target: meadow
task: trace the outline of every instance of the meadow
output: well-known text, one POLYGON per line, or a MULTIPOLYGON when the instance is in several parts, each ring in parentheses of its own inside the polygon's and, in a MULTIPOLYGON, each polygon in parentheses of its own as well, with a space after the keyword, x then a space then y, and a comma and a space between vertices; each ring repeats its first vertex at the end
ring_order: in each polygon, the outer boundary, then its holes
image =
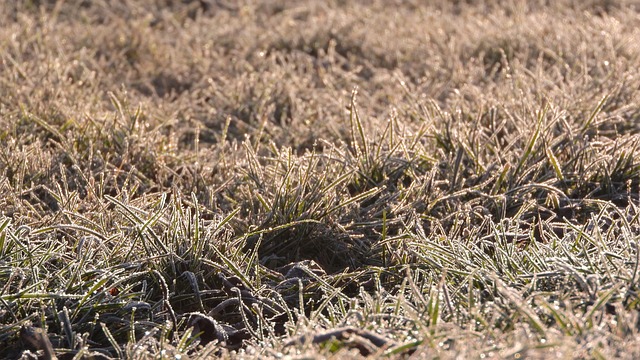
POLYGON ((275 0, 66 0, 0 1, 0 358, 44 359, 371 358, 403 359, 640 358, 640 4, 634 1, 440 0, 363 0, 297 1, 275 0))

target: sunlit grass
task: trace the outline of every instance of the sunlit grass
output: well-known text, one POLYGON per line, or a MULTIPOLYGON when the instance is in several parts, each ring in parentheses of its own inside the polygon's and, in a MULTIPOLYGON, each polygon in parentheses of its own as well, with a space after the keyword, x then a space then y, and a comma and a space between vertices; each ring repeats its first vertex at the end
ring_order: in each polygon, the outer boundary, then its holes
POLYGON ((638 13, 631 2, 561 1, 548 5, 524 1, 399 3, 242 1, 228 2, 146 0, 135 2, 2 2, 0 14, 0 350, 0 357, 16 358, 34 353, 47 357, 181 358, 238 357, 250 358, 319 357, 519 358, 523 357, 632 358, 639 356, 638 327, 640 144, 638 13))

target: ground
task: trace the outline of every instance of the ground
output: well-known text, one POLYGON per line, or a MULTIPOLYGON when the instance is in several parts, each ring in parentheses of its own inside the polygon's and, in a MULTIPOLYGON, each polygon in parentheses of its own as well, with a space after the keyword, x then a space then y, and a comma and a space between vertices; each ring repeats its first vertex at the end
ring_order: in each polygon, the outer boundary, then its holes
POLYGON ((640 5, 632 1, 346 1, 212 0, 0 1, 0 350, 1 358, 255 358, 350 358, 354 357, 423 358, 640 358, 640 251, 640 5))

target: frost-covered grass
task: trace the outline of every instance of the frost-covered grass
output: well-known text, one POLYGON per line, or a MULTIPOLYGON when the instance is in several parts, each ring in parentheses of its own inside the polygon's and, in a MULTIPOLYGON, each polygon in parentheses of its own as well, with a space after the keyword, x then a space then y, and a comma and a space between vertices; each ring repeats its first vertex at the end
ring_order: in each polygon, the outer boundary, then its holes
POLYGON ((282 358, 375 356, 433 358, 636 358, 640 356, 640 251, 640 11, 634 1, 557 1, 544 6, 538 1, 187 1, 0 1, 0 350, 0 357, 15 358, 37 352, 46 358, 101 357, 124 358, 282 358))

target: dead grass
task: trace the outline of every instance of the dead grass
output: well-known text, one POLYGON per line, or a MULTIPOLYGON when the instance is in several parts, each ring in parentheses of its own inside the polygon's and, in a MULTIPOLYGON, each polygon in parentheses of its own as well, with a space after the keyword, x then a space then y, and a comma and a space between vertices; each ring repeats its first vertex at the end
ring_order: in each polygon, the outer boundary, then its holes
POLYGON ((58 358, 107 357, 125 358, 222 357, 271 358, 300 357, 537 358, 634 358, 640 355, 638 307, 640 148, 639 4, 632 1, 559 1, 550 6, 537 1, 332 1, 94 1, 0 1, 0 303, 0 354, 11 359, 52 349, 58 358))

